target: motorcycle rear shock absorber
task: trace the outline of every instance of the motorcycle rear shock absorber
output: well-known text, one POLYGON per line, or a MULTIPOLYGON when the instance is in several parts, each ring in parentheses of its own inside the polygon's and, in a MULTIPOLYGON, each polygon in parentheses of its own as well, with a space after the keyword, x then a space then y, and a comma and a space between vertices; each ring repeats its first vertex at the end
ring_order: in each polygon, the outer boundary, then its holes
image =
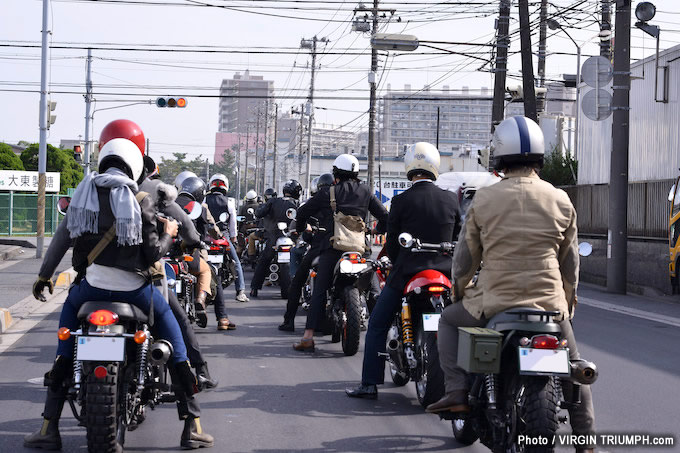
POLYGON ((498 376, 494 374, 488 374, 484 376, 485 388, 487 396, 488 405, 489 409, 496 409, 497 400, 498 380, 498 376))
POLYGON ((412 323, 410 307, 408 303, 405 300, 402 304, 401 320, 402 326, 402 333, 403 343, 405 347, 412 347, 414 343, 413 334, 413 327, 412 323))
POLYGON ((143 343, 139 345, 137 352, 137 373, 138 377, 137 388, 137 392, 141 393, 144 389, 146 373, 149 344, 149 340, 147 338, 143 343))
POLYGON ((76 341, 74 343, 74 350, 73 355, 74 359, 73 366, 73 380, 75 389, 80 389, 82 377, 82 362, 77 360, 77 346, 78 342, 76 337, 76 341))

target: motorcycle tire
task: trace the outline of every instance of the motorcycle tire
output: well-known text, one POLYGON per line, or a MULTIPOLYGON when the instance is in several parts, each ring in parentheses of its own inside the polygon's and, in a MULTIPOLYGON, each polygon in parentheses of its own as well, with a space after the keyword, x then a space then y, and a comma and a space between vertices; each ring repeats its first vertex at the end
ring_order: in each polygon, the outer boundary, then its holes
POLYGON ((425 407, 440 400, 444 396, 445 392, 444 374, 440 364, 437 345, 437 338, 434 332, 421 332, 418 342, 422 345, 422 351, 421 358, 424 362, 423 367, 424 374, 416 382, 417 397, 421 405, 425 407))
POLYGON ((452 428, 454 437, 458 443, 466 446, 471 445, 479 438, 473 427, 472 421, 468 418, 462 418, 460 419, 454 419, 452 422, 452 428))
POLYGON ((346 356, 354 356, 358 351, 360 343, 361 321, 361 301, 359 291, 356 287, 351 286, 344 289, 344 304, 345 308, 346 322, 342 332, 342 347, 343 351, 346 356))
POLYGON ((392 362, 390 362, 389 367, 390 375, 393 382, 396 386, 405 386, 409 382, 410 378, 408 374, 402 374, 392 362))
MULTIPOLYGON (((550 439, 554 439, 559 425, 558 416, 558 409, 559 394, 557 384, 554 377, 531 377, 523 380, 525 397, 524 403, 519 409, 518 418, 524 421, 524 428, 519 433, 531 436, 541 436, 550 439)), ((554 446, 524 446, 524 453, 554 453, 554 446)))
POLYGON ((290 271, 289 264, 279 264, 279 276, 280 294, 282 299, 287 300, 288 298, 288 292, 290 285, 290 271))
POLYGON ((87 433, 88 453, 116 453, 123 450, 117 441, 119 420, 118 413, 118 364, 102 363, 93 363, 92 370, 98 366, 104 366, 107 370, 107 376, 102 379, 97 378, 92 371, 86 378, 87 391, 85 399, 86 429, 87 433))

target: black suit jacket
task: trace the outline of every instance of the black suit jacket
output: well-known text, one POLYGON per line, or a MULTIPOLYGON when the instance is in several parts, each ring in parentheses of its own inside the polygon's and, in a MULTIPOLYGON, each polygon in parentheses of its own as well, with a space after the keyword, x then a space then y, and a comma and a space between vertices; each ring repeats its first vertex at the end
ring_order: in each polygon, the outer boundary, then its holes
POLYGON ((404 288, 409 279, 422 270, 433 269, 440 271, 450 278, 451 273, 452 257, 432 252, 412 252, 398 244, 398 235, 405 231, 425 243, 438 243, 455 241, 460 230, 459 204, 454 193, 440 188, 430 182, 424 181, 415 183, 412 187, 392 199, 388 221, 386 251, 393 264, 387 283, 390 287, 400 290, 404 288))

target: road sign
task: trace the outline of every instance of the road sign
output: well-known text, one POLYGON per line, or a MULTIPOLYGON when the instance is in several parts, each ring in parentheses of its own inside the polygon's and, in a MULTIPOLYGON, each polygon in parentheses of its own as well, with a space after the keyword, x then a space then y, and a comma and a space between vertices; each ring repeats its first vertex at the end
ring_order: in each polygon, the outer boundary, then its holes
MULTIPOLYGON (((0 170, 0 191, 13 191, 38 192, 38 177, 39 173, 36 171, 28 171, 0 170)), ((60 189, 60 172, 46 172, 46 192, 51 192, 58 193, 60 189)))
POLYGON ((584 82, 589 86, 596 88, 601 88, 607 85, 613 79, 613 67, 610 61, 606 58, 602 56, 593 56, 586 60, 582 67, 582 77, 584 82))
POLYGON ((612 95, 606 90, 601 89, 597 90, 593 89, 585 94, 582 101, 582 109, 586 117, 594 121, 601 121, 607 119, 612 113, 612 95))

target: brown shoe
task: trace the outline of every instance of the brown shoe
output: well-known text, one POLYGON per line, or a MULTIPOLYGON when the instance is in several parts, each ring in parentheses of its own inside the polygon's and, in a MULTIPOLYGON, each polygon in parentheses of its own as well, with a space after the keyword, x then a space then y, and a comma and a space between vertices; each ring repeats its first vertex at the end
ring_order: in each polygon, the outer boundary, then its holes
POLYGON ((207 323, 206 303, 207 293, 204 291, 200 291, 198 296, 196 297, 194 302, 196 311, 196 322, 198 326, 202 328, 206 327, 207 323))
POLYGON ((230 322, 231 321, 227 318, 222 318, 218 321, 217 330, 234 330, 236 329, 236 325, 230 322))
POLYGON ((469 412, 470 409, 467 403, 468 401, 468 390, 459 390, 448 393, 438 401, 427 406, 426 412, 430 413, 447 412, 469 412))
POLYGON ((293 349, 297 351, 304 352, 314 352, 315 350, 314 340, 312 339, 306 339, 302 338, 300 342, 293 345, 293 349))

